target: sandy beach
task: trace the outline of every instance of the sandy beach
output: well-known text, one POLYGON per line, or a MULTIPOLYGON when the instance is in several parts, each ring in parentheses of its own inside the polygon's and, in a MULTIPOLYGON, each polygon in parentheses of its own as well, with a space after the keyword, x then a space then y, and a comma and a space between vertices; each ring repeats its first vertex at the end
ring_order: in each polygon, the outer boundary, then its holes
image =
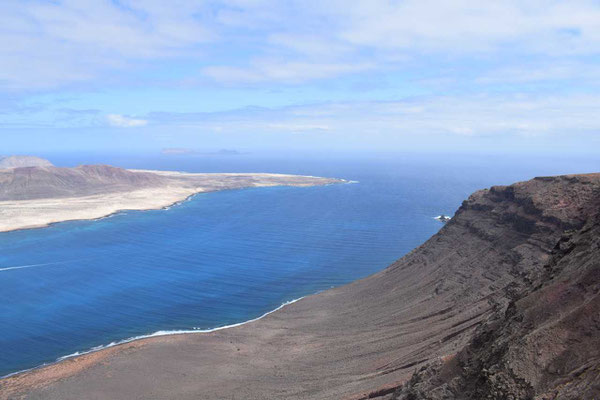
POLYGON ((121 190, 112 192, 82 196, 0 201, 0 232, 43 227, 53 223, 74 220, 85 220, 102 218, 123 210, 147 210, 164 208, 184 200, 194 194, 212 191, 253 187, 280 186, 303 186, 322 185, 342 181, 334 179, 293 175, 258 173, 244 174, 228 173, 202 174, 167 171, 131 170, 134 172, 152 173, 168 179, 167 184, 159 187, 137 188, 133 190, 121 190))

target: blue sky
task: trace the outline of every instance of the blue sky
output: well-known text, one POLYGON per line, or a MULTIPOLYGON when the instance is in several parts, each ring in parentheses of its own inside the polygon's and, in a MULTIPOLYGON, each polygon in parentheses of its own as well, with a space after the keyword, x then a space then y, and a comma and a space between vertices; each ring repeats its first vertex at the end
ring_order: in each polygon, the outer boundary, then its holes
POLYGON ((546 152, 594 153, 600 145, 600 1, 503 1, 355 0, 302 1, 266 0, 182 1, 139 0, 107 1, 71 0, 60 1, 2 0, 0 10, 0 154, 84 150, 154 151, 173 147, 206 150, 226 148, 245 150, 427 151, 546 152))

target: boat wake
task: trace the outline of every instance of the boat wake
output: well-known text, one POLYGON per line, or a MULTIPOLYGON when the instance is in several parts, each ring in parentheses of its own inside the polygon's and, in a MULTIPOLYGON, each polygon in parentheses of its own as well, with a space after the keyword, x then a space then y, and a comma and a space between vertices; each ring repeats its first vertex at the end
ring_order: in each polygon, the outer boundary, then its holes
POLYGON ((23 269, 39 267, 52 265, 56 265, 63 264, 75 261, 82 261, 80 260, 68 260, 70 261, 66 261, 54 262, 46 263, 34 264, 17 266, 5 267, 0 268, 0 272, 2 272, 12 270, 23 269))

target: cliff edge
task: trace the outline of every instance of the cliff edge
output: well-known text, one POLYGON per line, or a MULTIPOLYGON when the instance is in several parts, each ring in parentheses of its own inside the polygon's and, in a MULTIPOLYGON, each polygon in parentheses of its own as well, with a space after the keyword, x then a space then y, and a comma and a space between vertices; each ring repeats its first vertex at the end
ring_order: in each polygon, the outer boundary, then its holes
POLYGON ((528 205, 531 220, 515 219, 516 227, 525 232, 547 231, 543 224, 549 224, 547 235, 555 244, 547 250, 542 264, 528 263, 517 275, 505 298, 510 303, 500 308, 477 329, 468 344, 456 354, 421 368, 406 384, 399 388, 391 398, 400 400, 437 399, 575 399, 590 400, 600 398, 600 198, 597 175, 538 178, 528 183, 500 189, 487 198, 514 197, 513 193, 525 190, 530 194, 523 199, 528 205), (561 232, 557 239, 555 232, 561 232))

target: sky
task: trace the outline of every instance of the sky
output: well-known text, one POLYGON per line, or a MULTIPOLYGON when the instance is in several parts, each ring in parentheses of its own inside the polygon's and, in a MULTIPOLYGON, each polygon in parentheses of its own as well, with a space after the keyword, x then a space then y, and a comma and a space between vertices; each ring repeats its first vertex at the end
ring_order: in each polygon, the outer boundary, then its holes
POLYGON ((53 0, 1 0, 0 5, 0 154, 63 151, 159 151, 166 148, 183 148, 201 151, 236 149, 242 151, 399 151, 600 154, 600 1, 349 0, 169 0, 53 0))

